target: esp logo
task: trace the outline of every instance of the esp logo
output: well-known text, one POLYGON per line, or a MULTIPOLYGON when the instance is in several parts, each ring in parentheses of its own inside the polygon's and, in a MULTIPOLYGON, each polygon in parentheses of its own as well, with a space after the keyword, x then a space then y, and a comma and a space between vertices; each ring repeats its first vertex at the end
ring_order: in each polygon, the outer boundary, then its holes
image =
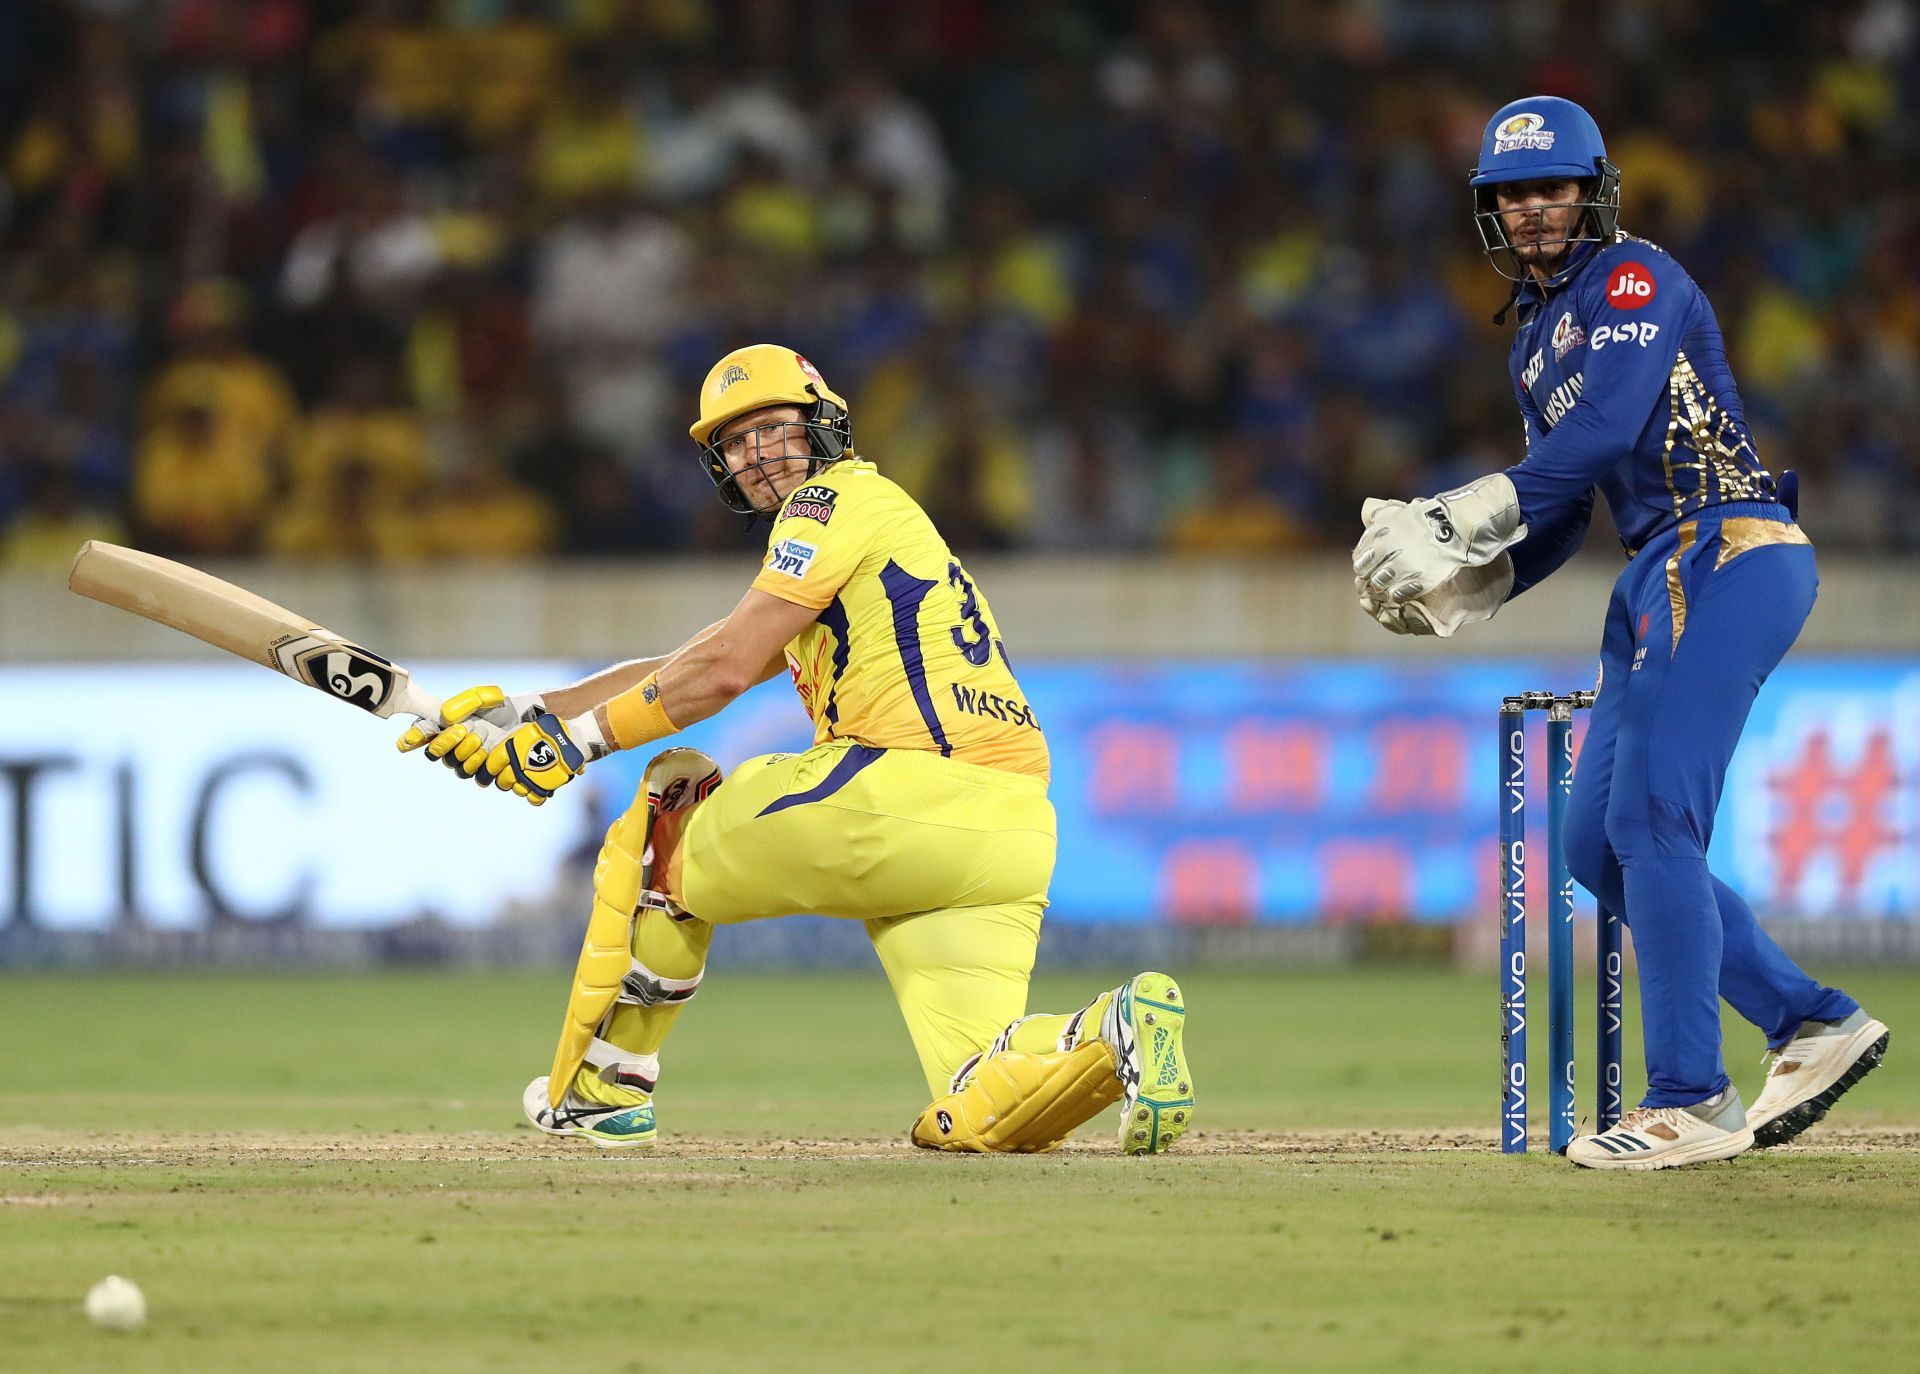
POLYGON ((1621 310, 1637 310, 1649 304, 1655 299, 1656 289, 1652 273, 1641 263, 1629 260, 1618 264, 1611 273, 1606 284, 1605 298, 1611 307, 1621 310))

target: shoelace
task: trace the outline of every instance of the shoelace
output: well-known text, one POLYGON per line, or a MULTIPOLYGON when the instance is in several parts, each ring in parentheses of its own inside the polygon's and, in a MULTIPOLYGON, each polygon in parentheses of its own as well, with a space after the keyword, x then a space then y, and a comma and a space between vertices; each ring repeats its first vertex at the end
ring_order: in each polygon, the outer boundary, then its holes
POLYGON ((1781 1064, 1790 1060, 1803 1063, 1813 1051, 1796 1052, 1799 1045, 1815 1040, 1819 1037, 1797 1037, 1778 1050, 1770 1049, 1763 1050, 1761 1062, 1769 1078, 1778 1072, 1781 1064))
POLYGON ((1636 1107, 1624 1115, 1612 1130, 1626 1132, 1640 1129, 1653 1124, 1666 1124, 1680 1130, 1685 1129, 1689 1120, 1697 1122, 1698 1118, 1693 1117, 1682 1108, 1672 1107, 1653 1108, 1645 1107, 1636 1107))

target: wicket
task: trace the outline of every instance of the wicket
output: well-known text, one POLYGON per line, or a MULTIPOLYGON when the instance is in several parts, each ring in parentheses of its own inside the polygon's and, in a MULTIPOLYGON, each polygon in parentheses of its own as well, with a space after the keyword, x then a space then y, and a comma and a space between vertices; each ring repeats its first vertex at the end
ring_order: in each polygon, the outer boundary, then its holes
MULTIPOLYGON (((1504 697, 1499 714, 1499 828, 1502 1088, 1500 1118, 1501 1151, 1524 1154, 1528 1147, 1526 904, 1526 718, 1529 711, 1546 710, 1549 784, 1547 823, 1548 901, 1549 1134, 1552 1151, 1563 1154, 1573 1138, 1575 1126, 1573 887, 1564 854, 1565 817, 1573 782, 1572 712, 1593 706, 1594 691, 1566 693, 1530 692, 1504 697)), ((1619 1120, 1622 1110, 1623 961, 1619 916, 1603 909, 1597 913, 1597 1054, 1596 1131, 1604 1131, 1619 1120)))

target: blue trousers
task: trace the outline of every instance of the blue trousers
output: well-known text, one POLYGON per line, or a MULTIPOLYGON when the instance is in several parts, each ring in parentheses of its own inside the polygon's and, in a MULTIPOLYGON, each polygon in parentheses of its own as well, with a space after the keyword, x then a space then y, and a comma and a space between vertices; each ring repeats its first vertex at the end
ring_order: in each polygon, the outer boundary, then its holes
POLYGON ((1564 841, 1569 870, 1598 902, 1629 925, 1638 962, 1648 1089, 1643 1106, 1683 1106, 1712 1096, 1728 1086, 1721 1045, 1720 998, 1781 1047, 1803 1020, 1839 1020, 1852 1013, 1858 1003, 1808 977, 1762 930, 1744 899, 1709 872, 1706 858, 1726 770, 1760 686, 1791 647, 1814 603, 1818 579, 1811 545, 1778 541, 1792 531, 1785 509, 1769 502, 1715 507, 1643 547, 1615 583, 1604 628, 1600 687, 1575 772, 1564 841))

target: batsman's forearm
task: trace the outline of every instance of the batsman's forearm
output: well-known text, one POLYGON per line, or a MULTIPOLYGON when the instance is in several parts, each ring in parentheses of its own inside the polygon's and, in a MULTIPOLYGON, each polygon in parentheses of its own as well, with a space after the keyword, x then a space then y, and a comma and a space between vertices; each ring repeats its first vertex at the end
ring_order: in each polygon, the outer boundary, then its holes
POLYGON ((548 710, 562 719, 570 719, 586 713, 645 681, 647 677, 657 672, 681 653, 715 633, 724 622, 717 622, 698 633, 673 653, 654 657, 632 660, 615 665, 567 687, 545 691, 542 696, 548 710))
POLYGON ((740 671, 733 663, 740 655, 716 625, 711 632, 681 649, 659 671, 657 679, 663 708, 678 728, 711 717, 764 677, 740 671))

